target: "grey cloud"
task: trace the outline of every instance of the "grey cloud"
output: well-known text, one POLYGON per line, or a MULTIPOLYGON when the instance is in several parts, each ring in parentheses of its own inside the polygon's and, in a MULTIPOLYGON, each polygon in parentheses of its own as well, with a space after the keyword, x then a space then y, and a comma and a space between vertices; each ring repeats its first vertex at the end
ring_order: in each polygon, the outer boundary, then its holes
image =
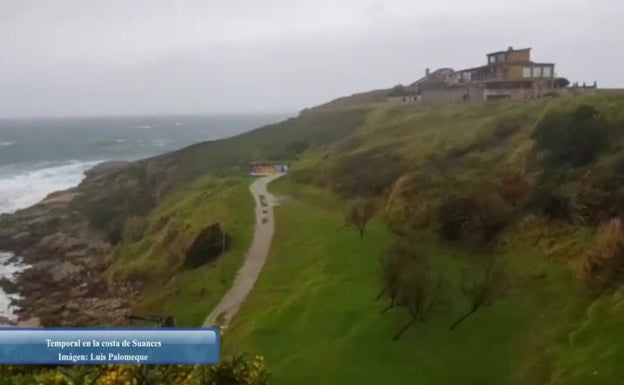
POLYGON ((424 74, 424 69, 448 66, 458 69, 483 64, 486 52, 513 46, 533 46, 536 60, 557 62, 557 72, 573 80, 597 82, 605 86, 622 86, 624 76, 620 70, 624 52, 616 48, 624 45, 619 20, 624 13, 624 4, 619 0, 586 0, 522 1, 483 0, 476 2, 461 0, 440 0, 433 2, 399 0, 389 1, 333 0, 297 1, 273 0, 257 1, 111 0, 104 2, 80 0, 1 0, 0 8, 0 116, 220 112, 293 111, 350 93, 412 81, 424 74))

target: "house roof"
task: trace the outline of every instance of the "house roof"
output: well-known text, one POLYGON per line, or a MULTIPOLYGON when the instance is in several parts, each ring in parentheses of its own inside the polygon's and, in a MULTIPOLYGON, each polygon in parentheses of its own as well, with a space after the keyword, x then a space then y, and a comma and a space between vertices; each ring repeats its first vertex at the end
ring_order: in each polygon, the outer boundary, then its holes
POLYGON ((495 63, 479 66, 460 70, 457 72, 464 72, 476 70, 481 69, 497 67, 512 65, 524 65, 528 66, 530 65, 549 66, 554 66, 556 63, 539 63, 531 61, 516 61, 514 62, 509 62, 495 63))
POLYGON ((399 89, 393 89, 388 95, 388 97, 394 97, 411 96, 418 95, 419 93, 409 88, 403 87, 405 88, 399 89))
POLYGON ((257 160, 249 163, 251 165, 284 165, 288 163, 289 162, 283 161, 277 161, 261 160, 257 160))
POLYGON ((490 56, 499 54, 503 53, 516 52, 525 51, 529 51, 533 48, 529 48, 515 49, 513 47, 509 47, 507 50, 499 51, 486 54, 486 56, 490 56))
POLYGON ((435 84, 446 84, 448 78, 456 72, 450 68, 441 68, 434 71, 413 83, 408 86, 410 89, 414 89, 421 85, 430 84, 428 85, 435 84))

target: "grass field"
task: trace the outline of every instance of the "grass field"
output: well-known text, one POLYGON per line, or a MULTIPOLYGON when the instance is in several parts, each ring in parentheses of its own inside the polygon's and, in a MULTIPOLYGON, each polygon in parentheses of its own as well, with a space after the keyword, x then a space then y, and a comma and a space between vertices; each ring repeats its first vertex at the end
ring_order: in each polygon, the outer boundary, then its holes
MULTIPOLYGON (((621 348, 596 354, 599 346, 612 346, 602 326, 613 332, 624 323, 605 314, 607 307, 597 304, 587 318, 584 311, 590 303, 568 271, 558 265, 520 252, 502 255, 510 273, 511 289, 501 300, 475 314, 452 333, 448 326, 469 307, 459 290, 460 273, 464 267, 475 264, 483 256, 471 255, 433 244, 423 244, 422 251, 448 282, 446 301, 426 323, 413 326, 397 343, 390 338, 408 319, 403 310, 395 309, 383 315, 379 312, 386 304, 374 300, 379 291, 378 270, 380 253, 392 242, 393 237, 380 222, 372 222, 363 240, 353 231, 338 232, 343 220, 337 205, 326 195, 317 200, 315 190, 296 188, 285 179, 272 188, 280 194, 290 195, 277 210, 277 232, 270 258, 254 290, 225 336, 226 352, 247 351, 263 353, 273 374, 272 384, 425 384, 526 385, 551 383, 564 384, 606 384, 624 374, 623 370, 615 366, 613 354, 621 355, 621 348), (582 339, 596 339, 595 344, 583 345, 582 339), (601 311, 600 321, 590 315, 601 311)), ((609 338, 622 338, 617 333, 609 338)))
POLYGON ((143 278, 150 284, 141 303, 135 310, 140 313, 173 314, 180 326, 199 326, 231 285, 236 273, 242 264, 243 257, 251 241, 254 222, 254 202, 249 190, 250 178, 215 179, 207 176, 174 193, 149 215, 146 233, 138 242, 123 244, 117 251, 116 259, 109 272, 114 277, 143 278), (231 248, 216 261, 192 270, 182 268, 184 253, 201 230, 218 221, 232 237, 231 248))

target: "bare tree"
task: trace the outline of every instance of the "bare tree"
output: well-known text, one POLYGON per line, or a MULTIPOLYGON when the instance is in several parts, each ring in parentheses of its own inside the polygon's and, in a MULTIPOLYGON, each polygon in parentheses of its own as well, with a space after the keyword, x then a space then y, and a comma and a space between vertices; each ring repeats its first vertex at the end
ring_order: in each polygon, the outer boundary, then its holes
POLYGON ((403 269, 409 259, 418 257, 407 240, 401 239, 391 246, 386 253, 381 259, 381 265, 380 276, 382 285, 382 289, 375 299, 380 300, 385 294, 389 298, 390 304, 382 310, 382 314, 393 308, 396 304, 398 296, 401 276, 403 269))
POLYGON ((458 325, 474 314, 483 307, 489 306, 504 294, 506 290, 506 283, 505 275, 502 269, 496 266, 492 260, 486 267, 482 274, 476 277, 470 278, 469 272, 464 272, 463 278, 462 291, 469 301, 470 305, 469 311, 457 319, 450 327, 451 331, 455 329, 458 325))
POLYGON ((345 225, 339 230, 349 227, 355 227, 362 239, 367 225, 374 216, 376 212, 376 205, 374 200, 370 199, 359 199, 352 202, 347 208, 345 212, 345 225))
POLYGON ((441 301, 443 284, 441 279, 434 280, 427 264, 423 257, 417 252, 413 244, 407 240, 403 239, 395 243, 388 251, 381 262, 381 277, 383 288, 377 297, 378 299, 385 295, 390 301, 389 305, 382 310, 382 314, 395 307, 405 308, 410 316, 410 320, 393 336, 393 340, 398 340, 414 323, 426 321, 430 313, 441 301))
POLYGON ((441 278, 433 279, 429 267, 421 262, 420 266, 411 269, 401 278, 399 289, 398 306, 405 308, 410 316, 410 320, 393 336, 393 340, 397 341, 411 326, 417 322, 426 322, 434 308, 442 303, 443 289, 443 282, 441 278))

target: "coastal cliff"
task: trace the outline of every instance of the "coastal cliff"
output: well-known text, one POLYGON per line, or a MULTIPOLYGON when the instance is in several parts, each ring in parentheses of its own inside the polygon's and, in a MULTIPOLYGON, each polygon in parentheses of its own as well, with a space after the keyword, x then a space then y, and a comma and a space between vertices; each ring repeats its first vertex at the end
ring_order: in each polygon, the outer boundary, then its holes
MULTIPOLYGON (((73 200, 82 193, 79 187, 51 194, 37 205, 9 214, 0 215, 0 244, 3 250, 11 251, 30 267, 19 275, 13 288, 23 297, 17 301, 19 319, 39 318, 43 326, 74 326, 94 324, 123 324, 125 309, 130 306, 136 291, 127 284, 108 285, 101 276, 106 267, 105 255, 111 251, 111 243, 99 232, 93 229, 85 215, 72 206, 73 200)), ((100 164, 87 173, 89 180, 100 177, 105 173, 120 170, 127 163, 117 162, 100 164)))
MULTIPOLYGON (((229 139, 202 143, 160 156, 133 162, 107 162, 88 170, 83 181, 75 188, 51 194, 37 205, 9 214, 0 215, 0 249, 18 255, 30 268, 20 274, 12 290, 18 292, 23 298, 17 301, 19 320, 38 317, 44 326, 116 325, 127 324, 126 315, 135 309, 149 311, 162 308, 159 304, 167 301, 152 299, 163 295, 158 291, 146 300, 143 295, 146 291, 175 281, 175 276, 159 270, 177 271, 177 262, 201 230, 211 224, 211 213, 218 213, 209 200, 201 197, 191 205, 195 210, 205 206, 208 211, 203 218, 180 217, 178 212, 157 216, 151 229, 144 228, 152 212, 165 202, 170 206, 174 206, 196 192, 206 195, 208 191, 231 191, 236 200, 230 202, 232 209, 251 199, 243 182, 236 185, 197 181, 203 177, 225 180, 229 177, 239 177, 245 174, 248 162, 257 158, 270 159, 286 159, 295 157, 306 148, 324 146, 349 135, 362 123, 367 110, 363 108, 329 113, 317 113, 271 125, 229 139), (152 232, 158 247, 154 252, 160 255, 169 255, 172 261, 168 268, 151 268, 149 263, 132 268, 129 276, 123 262, 132 259, 132 245, 149 238, 148 230, 152 232), (137 235, 137 222, 141 229, 137 235), (161 245, 162 236, 167 241, 161 245)), ((225 289, 233 277, 236 267, 226 264, 229 274, 217 280, 225 289)), ((240 243, 235 252, 242 255, 247 245, 240 243)), ((238 237, 240 242, 252 233, 250 228, 238 237)), ((223 196, 223 206, 227 206, 229 197, 223 196)), ((216 294, 209 304, 218 301, 216 294)))

